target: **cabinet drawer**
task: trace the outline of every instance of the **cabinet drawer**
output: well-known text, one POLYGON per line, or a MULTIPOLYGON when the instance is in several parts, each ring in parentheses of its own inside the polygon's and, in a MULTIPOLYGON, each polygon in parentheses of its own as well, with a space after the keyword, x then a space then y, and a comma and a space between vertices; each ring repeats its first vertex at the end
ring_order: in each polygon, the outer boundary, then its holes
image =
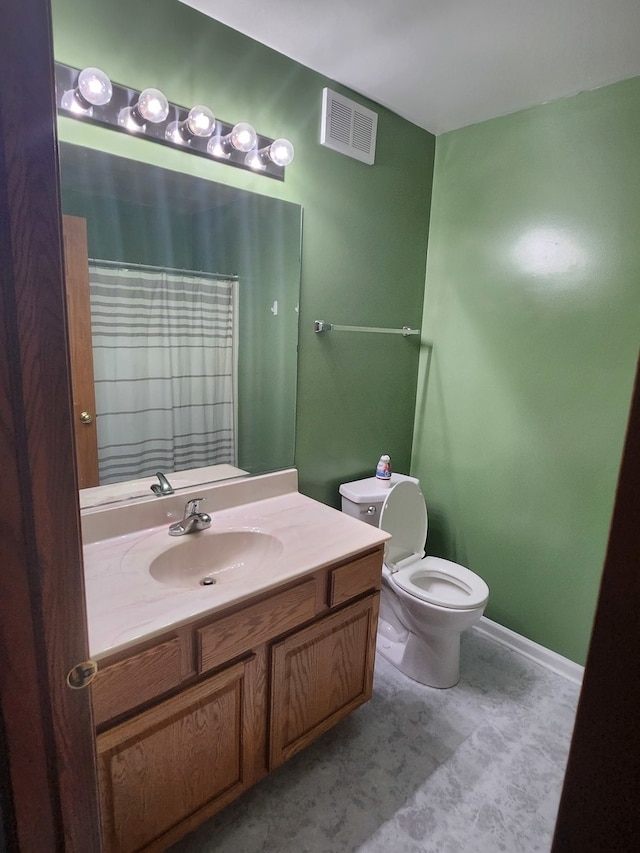
POLYGON ((280 594, 275 595, 226 617, 222 618, 198 631, 199 671, 205 672, 223 664, 261 644, 300 625, 314 616, 316 612, 316 580, 312 579, 280 594))
POLYGON ((95 723, 99 725, 172 689, 180 684, 187 674, 184 667, 183 641, 181 637, 176 636, 159 644, 99 670, 95 679, 91 686, 95 723))
POLYGON ((330 607, 338 605, 365 592, 380 588, 382 565, 382 550, 335 569, 330 573, 328 602, 330 607))

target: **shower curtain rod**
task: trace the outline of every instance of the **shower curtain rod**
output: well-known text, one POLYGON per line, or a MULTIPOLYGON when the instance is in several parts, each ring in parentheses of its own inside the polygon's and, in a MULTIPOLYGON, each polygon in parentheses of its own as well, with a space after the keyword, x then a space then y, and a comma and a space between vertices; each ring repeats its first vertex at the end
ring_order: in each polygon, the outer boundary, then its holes
POLYGON ((101 259, 89 258, 89 263, 102 265, 115 268, 120 267, 127 268, 131 268, 142 271, 155 272, 161 272, 216 277, 238 282, 240 276, 207 271, 167 267, 162 266, 101 259))

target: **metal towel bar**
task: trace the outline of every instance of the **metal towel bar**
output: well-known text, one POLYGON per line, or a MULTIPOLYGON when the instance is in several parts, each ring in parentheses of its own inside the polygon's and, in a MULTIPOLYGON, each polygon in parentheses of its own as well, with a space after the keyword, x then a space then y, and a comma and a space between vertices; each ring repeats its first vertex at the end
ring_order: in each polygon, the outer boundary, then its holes
POLYGON ((332 331, 364 332, 371 333, 398 334, 406 337, 420 334, 420 329, 416 329, 406 326, 399 328, 355 326, 341 325, 329 323, 317 319, 314 323, 314 331, 317 333, 332 331))

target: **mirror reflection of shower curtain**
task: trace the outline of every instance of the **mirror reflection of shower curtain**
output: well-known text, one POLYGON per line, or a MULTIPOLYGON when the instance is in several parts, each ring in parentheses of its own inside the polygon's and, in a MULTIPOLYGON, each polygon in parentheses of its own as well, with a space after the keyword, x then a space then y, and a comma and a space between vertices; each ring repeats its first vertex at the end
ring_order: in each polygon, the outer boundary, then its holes
POLYGON ((237 280, 200 273, 91 262, 90 283, 100 483, 105 484, 152 475, 158 470, 176 471, 222 463, 237 464, 237 280))

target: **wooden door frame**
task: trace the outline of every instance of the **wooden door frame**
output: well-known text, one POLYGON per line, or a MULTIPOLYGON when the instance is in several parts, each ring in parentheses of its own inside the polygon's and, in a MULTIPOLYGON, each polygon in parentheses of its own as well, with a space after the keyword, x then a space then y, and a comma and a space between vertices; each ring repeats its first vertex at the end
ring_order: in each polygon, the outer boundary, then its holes
POLYGON ((100 847, 95 748, 89 690, 71 690, 66 683, 67 671, 88 656, 84 587, 72 419, 63 270, 51 25, 49 0, 0 0, 0 225, 0 457, 2 461, 0 524, 1 559, 0 574, 0 693, 3 799, 2 808, 8 848, 22 853, 58 851, 96 853, 100 847))

